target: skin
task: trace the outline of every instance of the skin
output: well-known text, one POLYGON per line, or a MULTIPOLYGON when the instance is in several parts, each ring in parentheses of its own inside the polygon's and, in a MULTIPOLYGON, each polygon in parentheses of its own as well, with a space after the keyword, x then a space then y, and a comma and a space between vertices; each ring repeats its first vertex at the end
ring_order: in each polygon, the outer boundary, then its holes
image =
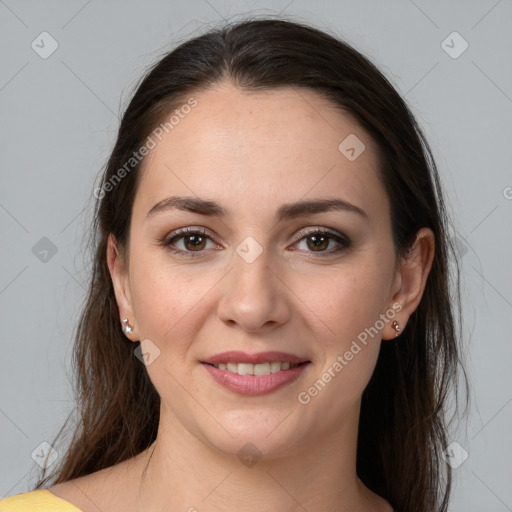
MULTIPOLYGON (((389 199, 378 177, 377 147, 368 134, 347 114, 343 114, 314 92, 289 88, 257 93, 244 92, 228 82, 195 96, 199 104, 148 154, 135 198, 130 231, 129 261, 110 238, 108 260, 120 313, 133 327, 129 340, 151 340, 161 353, 146 369, 161 398, 161 413, 157 440, 148 450, 121 464, 49 489, 87 511, 240 510, 391 512, 391 505, 365 487, 356 474, 356 446, 361 396, 373 372, 382 340, 396 338, 389 320, 358 354, 306 405, 296 398, 332 367, 338 356, 345 353, 359 334, 399 303, 401 308, 394 318, 402 328, 419 304, 434 255, 434 235, 423 227, 407 260, 397 261, 392 243, 389 199), (312 361, 299 380, 267 395, 251 397, 235 394, 216 384, 199 362, 207 357, 233 348, 251 353, 269 350, 290 352, 312 361), (284 203, 317 198, 341 198, 365 210, 369 220, 349 211, 331 211, 276 223, 275 210, 284 203), (173 195, 198 197, 216 201, 232 212, 232 216, 222 219, 172 209, 147 218, 147 213, 158 201, 173 195), (192 259, 173 253, 160 242, 174 230, 185 227, 206 228, 209 237, 192 259), (319 227, 331 228, 351 238, 351 246, 331 255, 328 250, 341 246, 334 239, 318 250, 307 236, 296 237, 302 227, 312 233, 319 227), (350 134, 355 134, 366 146, 357 160, 349 161, 337 147, 350 134), (264 250, 252 263, 246 262, 235 250, 250 235, 264 250), (242 464, 236 453, 250 441, 262 458, 252 467, 242 464)), ((195 251, 189 237, 179 239, 173 246, 184 251, 195 251)))

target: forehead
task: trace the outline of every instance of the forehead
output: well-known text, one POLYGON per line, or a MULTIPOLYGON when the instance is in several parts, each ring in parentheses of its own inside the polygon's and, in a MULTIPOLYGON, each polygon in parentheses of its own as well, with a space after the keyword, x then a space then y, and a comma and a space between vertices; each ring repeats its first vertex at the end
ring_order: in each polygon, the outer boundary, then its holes
POLYGON ((367 132, 360 127, 349 114, 343 112, 321 96, 307 89, 287 88, 258 92, 242 90, 230 84, 225 84, 193 96, 197 104, 175 119, 173 126, 154 140, 156 144, 145 160, 134 207, 148 209, 159 200, 172 195, 194 195, 228 204, 267 206, 269 201, 290 202, 306 197, 339 197, 350 200, 365 210, 370 210, 386 200, 378 175, 377 147, 367 132))

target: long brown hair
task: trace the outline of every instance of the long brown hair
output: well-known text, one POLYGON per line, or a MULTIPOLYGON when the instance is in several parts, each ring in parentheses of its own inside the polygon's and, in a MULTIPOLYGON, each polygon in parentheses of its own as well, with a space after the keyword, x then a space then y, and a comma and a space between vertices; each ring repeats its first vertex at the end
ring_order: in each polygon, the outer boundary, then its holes
MULTIPOLYGON (((68 448, 50 475, 42 474, 35 488, 42 488, 47 482, 60 483, 115 465, 142 452, 157 438, 160 399, 143 365, 134 355, 134 344, 124 336, 106 259, 107 238, 111 232, 126 256, 132 206, 141 162, 125 167, 154 129, 180 105, 195 94, 227 80, 246 90, 269 90, 285 87, 315 91, 352 116, 372 135, 380 151, 380 176, 390 199, 393 241, 397 258, 405 256, 421 226, 431 228, 436 239, 435 255, 422 300, 398 340, 382 344, 376 368, 362 398, 357 453, 357 472, 363 483, 401 512, 446 512, 452 483, 451 467, 442 460, 448 437, 447 402, 453 389, 456 403, 461 350, 461 308, 457 254, 449 235, 449 218, 443 198, 439 176, 429 145, 403 99, 378 69, 369 60, 341 39, 303 23, 280 17, 230 22, 180 44, 152 66, 141 80, 121 120, 117 139, 102 176, 92 229, 93 267, 88 296, 77 327, 73 358, 75 372, 78 419, 68 448), (126 172, 116 180, 123 165, 126 172), (450 257, 456 265, 451 269, 450 257)), ((54 440, 58 440, 69 422, 69 416, 54 440)), ((466 375, 463 370, 466 397, 469 393, 466 375)))

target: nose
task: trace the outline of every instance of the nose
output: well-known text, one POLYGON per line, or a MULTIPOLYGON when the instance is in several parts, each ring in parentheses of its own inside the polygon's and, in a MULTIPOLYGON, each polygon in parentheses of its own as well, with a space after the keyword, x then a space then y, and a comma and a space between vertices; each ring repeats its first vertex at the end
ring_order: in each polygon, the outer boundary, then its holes
POLYGON ((291 291, 286 285, 282 268, 275 264, 271 266, 270 259, 264 250, 254 261, 249 262, 237 254, 234 255, 233 266, 224 280, 217 311, 220 319, 227 324, 236 324, 248 332, 258 332, 272 329, 284 324, 289 320, 291 310, 290 297, 291 291))

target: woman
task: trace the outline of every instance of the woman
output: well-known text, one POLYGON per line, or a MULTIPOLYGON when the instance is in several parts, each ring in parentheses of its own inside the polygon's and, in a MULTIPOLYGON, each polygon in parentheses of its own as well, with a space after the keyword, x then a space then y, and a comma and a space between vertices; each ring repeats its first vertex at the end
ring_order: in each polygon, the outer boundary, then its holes
POLYGON ((442 459, 448 436, 445 412, 450 390, 456 387, 460 338, 450 291, 449 255, 453 253, 439 178, 429 147, 406 105, 388 81, 365 57, 343 42, 310 26, 281 19, 258 19, 233 23, 190 40, 163 57, 145 76, 124 114, 115 146, 95 195, 98 199, 94 229, 95 260, 88 298, 78 327, 75 348, 80 418, 69 447, 51 475, 42 475, 34 490, 0 501, 0 510, 11 510, 23 500, 25 511, 39 499, 50 510, 116 511, 155 510, 275 510, 405 512, 446 511, 451 489, 451 469, 442 459))

